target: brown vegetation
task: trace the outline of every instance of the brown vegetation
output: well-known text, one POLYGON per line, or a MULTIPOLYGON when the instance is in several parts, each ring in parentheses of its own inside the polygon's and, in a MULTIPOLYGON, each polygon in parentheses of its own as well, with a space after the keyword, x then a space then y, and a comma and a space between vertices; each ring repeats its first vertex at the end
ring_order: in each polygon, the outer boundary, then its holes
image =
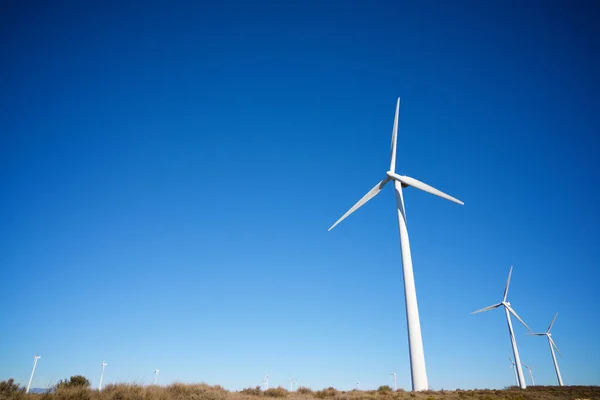
POLYGON ((38 394, 25 394, 23 390, 11 380, 9 381, 0 382, 0 400, 262 400, 266 400, 271 397, 293 400, 310 400, 315 399, 338 400, 499 400, 553 400, 600 399, 600 387, 596 386, 534 386, 523 390, 513 387, 500 390, 472 390, 409 392, 403 390, 391 391, 386 387, 376 391, 363 391, 355 390, 344 392, 331 387, 314 392, 310 389, 302 387, 292 393, 281 387, 274 388, 263 391, 258 387, 245 389, 239 392, 230 392, 219 386, 212 386, 205 384, 185 384, 177 383, 167 386, 145 386, 126 384, 108 385, 100 392, 85 386, 68 386, 58 387, 54 393, 38 394))

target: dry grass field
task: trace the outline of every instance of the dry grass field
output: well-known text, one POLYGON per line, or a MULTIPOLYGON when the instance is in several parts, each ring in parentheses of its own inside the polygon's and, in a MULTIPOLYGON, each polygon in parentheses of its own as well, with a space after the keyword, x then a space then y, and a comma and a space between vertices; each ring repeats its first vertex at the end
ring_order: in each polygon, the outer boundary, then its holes
POLYGON ((341 391, 331 388, 316 391, 306 388, 300 388, 294 392, 289 392, 283 388, 274 388, 263 391, 258 388, 250 388, 237 392, 230 392, 219 386, 212 386, 204 384, 184 384, 178 383, 167 386, 144 386, 128 384, 107 385, 101 392, 85 387, 67 387, 57 389, 54 393, 38 394, 25 394, 23 389, 9 382, 0 382, 0 400, 270 400, 284 399, 291 400, 311 400, 315 399, 338 400, 401 400, 405 399, 424 400, 493 400, 497 399, 516 400, 554 400, 565 399, 574 400, 595 399, 600 400, 600 386, 540 386, 530 387, 525 390, 510 388, 499 390, 470 390, 411 392, 400 390, 394 392, 385 388, 375 391, 341 391))

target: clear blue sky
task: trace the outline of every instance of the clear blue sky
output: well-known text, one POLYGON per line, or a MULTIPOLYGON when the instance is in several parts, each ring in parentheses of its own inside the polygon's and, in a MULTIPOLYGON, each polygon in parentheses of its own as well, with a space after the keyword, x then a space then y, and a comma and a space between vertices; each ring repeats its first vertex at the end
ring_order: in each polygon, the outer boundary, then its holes
MULTIPOLYGON (((600 54, 599 9, 594 2, 441 1, 399 2, 198 2, 22 2, 11 0, 0 4, 0 267, 2 274, 0 336, 0 378, 27 382, 35 352, 42 356, 32 387, 42 387, 74 374, 84 374, 97 386, 102 360, 108 363, 104 382, 151 382, 153 369, 160 369, 160 383, 203 381, 235 389, 258 385, 268 372, 271 386, 287 385, 291 373, 302 386, 351 389, 359 379, 365 389, 391 383, 390 373, 397 371, 399 387, 411 388, 399 245, 393 193, 390 187, 331 232, 326 229, 379 180, 388 166, 395 99, 401 97, 397 171, 424 181, 466 202, 463 207, 413 189, 404 191, 429 379, 432 388, 501 388, 514 382, 509 366, 510 343, 502 311, 473 315, 468 312, 500 301, 510 264, 515 265, 509 300, 533 330, 544 330, 557 310, 554 338, 564 356, 559 361, 566 384, 600 384, 599 251, 600 54)), ((525 336, 523 326, 515 327, 523 362, 534 365, 537 384, 556 384, 546 339, 525 336)))

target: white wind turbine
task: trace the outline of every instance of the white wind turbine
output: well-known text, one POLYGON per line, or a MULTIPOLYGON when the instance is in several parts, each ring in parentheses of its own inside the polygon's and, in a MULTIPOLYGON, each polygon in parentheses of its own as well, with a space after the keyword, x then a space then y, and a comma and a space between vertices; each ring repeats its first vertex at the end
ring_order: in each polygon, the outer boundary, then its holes
POLYGON ((154 378, 154 385, 157 385, 158 375, 159 371, 160 371, 159 369, 155 369, 154 372, 155 377, 154 378))
POLYGON ((563 386, 563 382, 560 371, 555 354, 554 349, 562 356, 552 337, 550 331, 557 317, 558 311, 554 317, 546 332, 544 333, 529 333, 530 335, 541 336, 546 336, 548 340, 556 373, 559 385, 559 386, 563 386))
POLYGON ((267 390, 268 388, 268 381, 269 377, 267 373, 263 381, 263 390, 267 390))
POLYGON ((533 379, 532 371, 532 367, 527 366, 529 365, 523 364, 523 366, 525 366, 528 370, 530 377, 531 381, 531 385, 534 386, 535 386, 534 377, 533 379))
POLYGON ((360 381, 357 381, 356 385, 357 383, 357 390, 360 390, 360 381))
POLYGON ((395 392, 397 389, 396 383, 396 379, 397 377, 395 372, 391 374, 393 377, 393 388, 395 392))
POLYGON ((34 360, 32 372, 26 389, 26 393, 29 393, 30 387, 34 374, 36 368, 37 362, 41 357, 36 354, 34 357, 34 360))
POLYGON ((517 371, 515 367, 515 363, 510 356, 508 357, 511 362, 511 364, 509 367, 509 369, 513 369, 514 374, 516 382, 516 385, 519 386, 519 379, 517 373, 517 371))
POLYGON ((411 369, 412 389, 416 391, 428 390, 428 385, 422 339, 413 269, 402 189, 410 186, 441 197, 459 204, 464 205, 461 201, 411 177, 395 174, 397 142, 398 121, 400 104, 400 99, 398 97, 393 128, 390 169, 386 173, 386 177, 376 185, 351 208, 336 222, 328 229, 331 230, 344 219, 379 193, 389 181, 394 181, 397 213, 399 228, 403 270, 405 301, 408 330, 409 348, 411 369))
POLYGON ((495 304, 473 312, 471 314, 487 311, 503 306, 505 311, 512 347, 515 367, 517 372, 517 384, 523 389, 527 388, 522 369, 519 355, 511 321, 510 314, 514 315, 530 332, 531 330, 512 308, 507 299, 508 290, 513 267, 511 266, 505 288, 504 295, 502 302, 495 304))
POLYGON ((102 389, 102 384, 105 367, 107 366, 107 364, 104 360, 103 363, 101 365, 102 370, 101 371, 101 375, 99 383, 98 390, 101 391, 102 389))

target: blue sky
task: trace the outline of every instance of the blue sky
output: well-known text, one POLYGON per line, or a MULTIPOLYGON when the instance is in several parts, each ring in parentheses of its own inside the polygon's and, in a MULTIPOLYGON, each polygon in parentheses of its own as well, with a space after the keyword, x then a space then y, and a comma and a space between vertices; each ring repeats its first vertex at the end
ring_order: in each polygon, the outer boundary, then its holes
MULTIPOLYGON (((0 187, 0 267, 3 277, 0 301, 7 316, 0 321, 0 378, 27 382, 34 353, 42 355, 32 386, 43 387, 74 374, 84 374, 97 386, 102 360, 108 363, 104 382, 151 383, 154 369, 160 369, 160 383, 203 381, 235 389, 258 385, 268 372, 271 386, 288 385, 290 374, 303 386, 351 389, 359 379, 364 390, 391 383, 390 373, 397 371, 399 387, 411 388, 400 256, 393 192, 390 187, 331 232, 326 229, 380 179, 389 165, 389 147, 396 97, 401 97, 397 171, 424 181, 466 202, 463 207, 413 189, 404 191, 429 380, 431 388, 501 388, 514 383, 508 360, 510 341, 501 310, 471 316, 469 312, 500 301, 510 265, 515 265, 508 299, 533 330, 544 330, 558 310, 553 335, 564 357, 559 360, 565 384, 600 384, 599 303, 599 129, 600 49, 597 6, 591 2, 379 2, 348 3, 330 2, 177 2, 62 2, 58 5, 4 1, 0 7, 0 187)), ((546 339, 526 337, 523 326, 515 326, 522 361, 533 365, 537 384, 556 384, 546 339)))

